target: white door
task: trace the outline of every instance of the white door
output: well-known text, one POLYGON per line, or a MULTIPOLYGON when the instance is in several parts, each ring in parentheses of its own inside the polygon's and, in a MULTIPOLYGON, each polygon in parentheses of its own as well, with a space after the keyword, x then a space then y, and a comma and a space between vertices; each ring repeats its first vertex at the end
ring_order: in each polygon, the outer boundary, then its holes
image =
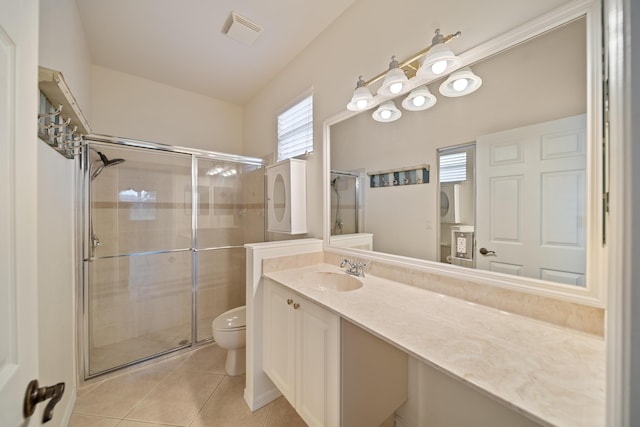
POLYGON ((476 244, 477 268, 575 285, 584 286, 586 233, 586 174, 585 114, 482 136, 477 139, 477 205, 476 244))
POLYGON ((35 416, 23 425, 23 400, 27 384, 38 376, 37 285, 36 233, 37 159, 37 136, 36 132, 37 90, 38 2, 34 0, 17 1, 13 0, 0 0, 0 425, 10 427, 32 425, 40 425, 40 419, 35 416))

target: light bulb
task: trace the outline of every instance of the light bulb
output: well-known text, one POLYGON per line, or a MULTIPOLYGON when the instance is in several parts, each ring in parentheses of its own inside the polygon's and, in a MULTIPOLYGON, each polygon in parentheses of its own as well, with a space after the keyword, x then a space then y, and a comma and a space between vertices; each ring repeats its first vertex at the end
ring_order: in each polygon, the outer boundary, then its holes
POLYGON ((458 92, 462 92, 463 91, 468 87, 469 81, 469 80, 465 78, 461 78, 456 80, 455 80, 452 85, 453 89, 458 92))
POLYGON ((426 101, 426 97, 424 96, 417 96, 412 99, 413 106, 420 107, 424 105, 426 101))
POLYGON ((398 82, 390 85, 389 90, 392 94, 398 94, 401 90, 403 86, 404 85, 400 82, 398 82))
POLYGON ((356 102, 357 109, 364 109, 366 108, 368 104, 367 100, 363 99, 361 99, 356 102))
POLYGON ((447 61, 445 60, 441 60, 436 62, 431 66, 432 73, 437 75, 441 74, 446 70, 447 66, 447 61))
POLYGON ((390 110, 384 110, 380 112, 380 117, 385 120, 389 119, 391 117, 392 113, 390 110))

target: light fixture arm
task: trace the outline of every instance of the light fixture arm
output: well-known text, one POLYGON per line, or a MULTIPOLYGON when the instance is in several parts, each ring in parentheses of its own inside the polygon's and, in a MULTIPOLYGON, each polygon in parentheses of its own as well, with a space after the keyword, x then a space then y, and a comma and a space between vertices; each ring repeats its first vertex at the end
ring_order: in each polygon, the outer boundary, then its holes
MULTIPOLYGON (((399 68, 403 69, 411 64, 417 60, 424 55, 428 53, 431 48, 438 44, 444 43, 448 43, 461 35, 460 31, 443 37, 440 33, 440 29, 436 29, 436 35, 433 37, 431 45, 414 54, 406 59, 399 63, 399 68)), ((368 86, 376 82, 385 77, 388 71, 389 70, 385 70, 371 79, 364 82, 364 86, 368 86)))

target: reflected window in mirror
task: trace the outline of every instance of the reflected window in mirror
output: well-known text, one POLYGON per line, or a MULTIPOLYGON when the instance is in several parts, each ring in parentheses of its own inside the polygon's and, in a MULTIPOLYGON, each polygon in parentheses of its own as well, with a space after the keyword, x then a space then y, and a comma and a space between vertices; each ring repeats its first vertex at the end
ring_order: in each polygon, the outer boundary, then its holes
POLYGON ((473 250, 475 218, 475 144, 464 144, 466 145, 438 149, 439 213, 440 250, 439 261, 467 267, 475 267, 475 255, 473 250), (464 242, 460 241, 460 245, 456 245, 456 239, 465 238, 464 242), (465 232, 464 236, 458 235, 465 232))

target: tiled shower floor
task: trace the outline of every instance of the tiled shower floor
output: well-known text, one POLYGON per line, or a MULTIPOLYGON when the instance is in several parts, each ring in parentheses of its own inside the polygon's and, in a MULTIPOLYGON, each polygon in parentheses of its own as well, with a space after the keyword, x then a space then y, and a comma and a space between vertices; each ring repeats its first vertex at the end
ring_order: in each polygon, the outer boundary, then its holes
POLYGON ((227 376, 224 368, 226 353, 214 343, 171 358, 156 362, 93 382, 80 388, 70 423, 70 427, 141 427, 164 426, 221 427, 302 427, 307 426, 283 397, 252 413, 243 400, 245 376, 227 376))

